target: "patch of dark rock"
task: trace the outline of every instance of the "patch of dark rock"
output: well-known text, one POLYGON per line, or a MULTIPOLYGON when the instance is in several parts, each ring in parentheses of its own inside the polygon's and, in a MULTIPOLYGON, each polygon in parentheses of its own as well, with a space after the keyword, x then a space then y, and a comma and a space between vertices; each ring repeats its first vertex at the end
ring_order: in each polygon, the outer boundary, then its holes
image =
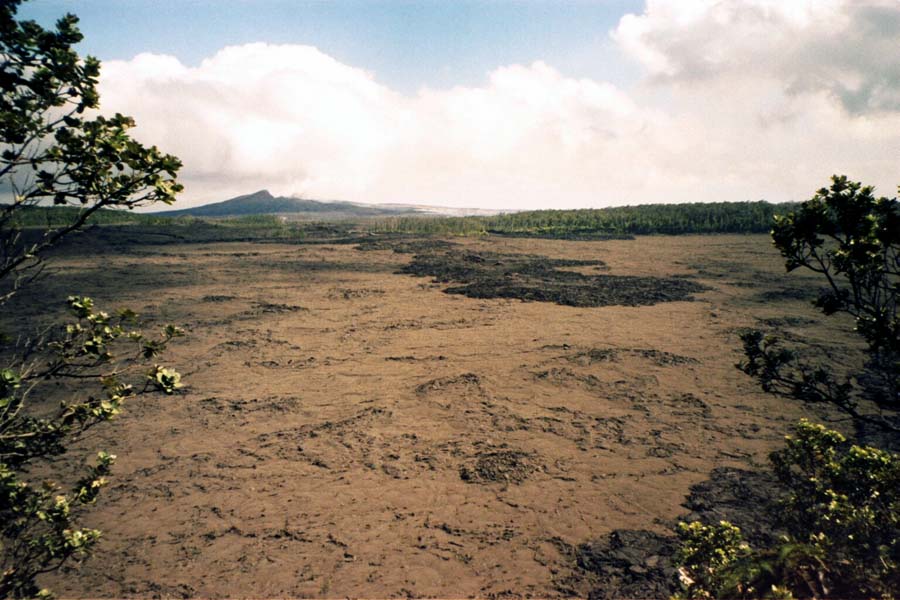
POLYGON ((227 400, 216 397, 210 397, 199 401, 199 406, 218 413, 260 412, 277 413, 285 413, 295 411, 299 404, 299 399, 291 397, 271 397, 263 399, 235 400, 227 400))
POLYGON ((812 301, 816 299, 819 294, 818 290, 810 287, 784 287, 782 288, 768 290, 758 293, 755 297, 758 301, 765 302, 778 302, 787 300, 812 301))
POLYGON ((226 348, 247 349, 256 347, 258 343, 256 339, 252 339, 240 340, 229 340, 222 343, 216 346, 216 348, 226 348))
POLYGON ((481 379, 477 374, 471 373, 465 373, 460 375, 433 379, 416 387, 416 394, 423 395, 435 391, 453 387, 475 387, 477 388, 481 386, 481 379))
POLYGON ((796 316, 784 316, 786 317, 764 318, 758 319, 758 322, 762 325, 773 328, 792 327, 799 327, 816 324, 817 320, 806 317, 796 316))
POLYGON ((495 452, 480 453, 474 464, 461 467, 459 472, 462 480, 471 483, 511 483, 518 484, 523 482, 530 474, 539 469, 535 458, 530 454, 521 451, 509 450, 503 450, 495 452))
POLYGON ((602 349, 591 348, 593 349, 567 356, 566 359, 579 364, 593 364, 599 362, 614 362, 618 360, 619 354, 618 350, 612 348, 602 349))
POLYGON ((652 349, 632 349, 627 352, 650 360, 655 364, 659 366, 682 365, 699 363, 696 359, 663 351, 652 349))
MULTIPOLYGON (((607 536, 582 544, 576 548, 574 559, 579 569, 592 575, 592 579, 597 582, 588 597, 597 600, 617 598, 667 598, 679 589, 676 570, 672 560, 678 546, 678 539, 673 535, 661 535, 647 530, 616 530, 607 536)), ((711 524, 726 520, 740 528, 745 538, 751 546, 762 547, 769 544, 778 533, 771 530, 772 515, 784 493, 771 473, 728 468, 717 468, 710 473, 710 478, 691 487, 690 493, 683 505, 691 512, 677 520, 696 521, 711 524)))
POLYGON ((435 282, 456 284, 446 289, 445 293, 458 294, 473 298, 514 298, 526 301, 551 302, 567 306, 589 307, 615 305, 642 306, 668 301, 692 300, 692 294, 704 291, 706 287, 681 277, 666 278, 597 274, 587 275, 564 267, 605 266, 602 260, 551 259, 544 256, 453 250, 441 253, 416 254, 411 262, 399 272, 416 276, 432 276, 435 282))
MULTIPOLYGON (((854 423, 855 433, 855 442, 860 445, 876 447, 892 453, 900 453, 900 437, 891 431, 885 429, 877 423, 870 423, 859 421, 854 423)), ((896 430, 900 428, 900 415, 891 415, 886 412, 881 414, 881 418, 890 426, 896 430)), ((864 396, 873 399, 866 395, 872 393, 872 390, 864 390, 864 396)), ((887 397, 882 392, 881 399, 887 397)))
POLYGON ((783 276, 771 272, 750 268, 746 263, 726 260, 713 260, 705 262, 689 262, 684 265, 694 271, 697 277, 702 278, 724 280, 721 282, 738 287, 749 288, 775 285, 784 280, 783 276))
POLYGON ((219 303, 231 301, 236 299, 236 296, 224 295, 206 295, 201 300, 202 302, 213 303, 219 303))
POLYGON ((771 541, 774 534, 771 529, 772 515, 779 499, 783 497, 784 491, 772 473, 768 470, 758 471, 722 467, 712 470, 709 479, 693 485, 683 506, 691 512, 682 520, 715 523, 725 520, 740 528, 745 538, 752 546, 761 547, 771 541))
POLYGON ((552 369, 537 372, 533 374, 535 379, 561 384, 572 382, 580 383, 590 388, 598 387, 603 385, 601 381, 593 375, 582 375, 574 372, 567 368, 550 368, 552 369))
POLYGON ((575 552, 578 567, 595 575, 598 582, 588 595, 591 600, 643 598, 668 598, 677 590, 676 572, 671 559, 677 547, 677 540, 672 536, 664 536, 647 530, 615 530, 606 537, 579 546, 575 552))
POLYGON ((668 401, 673 405, 678 408, 673 414, 684 416, 692 416, 698 414, 705 418, 711 416, 711 409, 705 402, 693 394, 689 393, 685 393, 672 396, 668 401))
POLYGON ((383 464, 381 467, 383 473, 394 479, 403 479, 408 477, 404 477, 403 472, 397 467, 393 465, 383 464))
POLYGON ((404 356, 391 356, 385 357, 385 361, 398 362, 409 362, 428 361, 432 360, 441 361, 447 360, 447 357, 443 355, 435 355, 419 357, 411 355, 406 355, 404 356))
POLYGON ((309 310, 301 306, 280 303, 262 302, 258 302, 254 304, 256 308, 260 313, 272 313, 277 314, 301 311, 307 311, 309 310))
POLYGON ((683 451, 684 449, 683 445, 667 442, 658 442, 658 444, 647 451, 647 456, 657 458, 670 458, 676 454, 683 451))
POLYGON ((141 597, 164 598, 193 598, 197 596, 197 590, 188 584, 165 585, 150 581, 140 581, 129 584, 128 591, 129 595, 133 595, 141 597))
POLYGON ((264 536, 266 539, 287 540, 302 542, 308 542, 312 541, 304 536, 302 531, 298 530, 291 530, 286 526, 280 529, 267 531, 264 536))
POLYGON ((329 292, 329 298, 334 299, 342 298, 342 299, 347 300, 384 295, 385 291, 380 289, 368 288, 335 288, 329 292))
POLYGON ((617 362, 621 353, 635 356, 649 360, 658 366, 675 366, 699 363, 696 359, 689 357, 654 349, 628 348, 624 349, 608 348, 601 349, 594 348, 564 357, 569 361, 584 365, 593 364, 599 362, 617 362))

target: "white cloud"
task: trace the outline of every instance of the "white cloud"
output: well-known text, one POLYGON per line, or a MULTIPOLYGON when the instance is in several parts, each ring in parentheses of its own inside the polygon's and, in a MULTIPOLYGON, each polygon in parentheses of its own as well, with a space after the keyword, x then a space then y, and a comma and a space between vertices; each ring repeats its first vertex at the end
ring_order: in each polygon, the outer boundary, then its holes
POLYGON ((640 60, 658 82, 684 86, 695 86, 714 81, 746 81, 755 79, 775 81, 790 95, 824 91, 831 94, 851 113, 885 110, 900 111, 900 61, 898 57, 898 36, 900 32, 900 3, 894 0, 649 0, 645 14, 624 16, 613 35, 615 40, 640 60))
POLYGON ((422 90, 413 96, 397 93, 365 71, 341 63, 309 46, 255 44, 225 48, 196 67, 186 67, 173 57, 146 54, 104 64, 100 87, 104 110, 126 112, 138 120, 137 136, 184 159, 185 206, 266 188, 276 193, 371 202, 417 202, 455 206, 560 207, 695 200, 804 199, 835 171, 878 185, 883 193, 892 193, 900 179, 900 68, 895 48, 900 29, 900 6, 897 2, 736 0, 650 0, 643 14, 625 16, 612 36, 647 71, 644 83, 625 91, 609 83, 566 77, 545 63, 503 66, 490 73, 484 86, 422 90))

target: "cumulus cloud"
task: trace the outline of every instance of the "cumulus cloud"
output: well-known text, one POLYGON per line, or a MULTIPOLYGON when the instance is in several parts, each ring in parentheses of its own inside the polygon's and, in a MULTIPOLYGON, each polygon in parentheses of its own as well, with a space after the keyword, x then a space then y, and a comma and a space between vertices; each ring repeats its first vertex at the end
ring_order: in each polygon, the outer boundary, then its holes
POLYGON ((412 96, 398 93, 364 70, 343 64, 310 46, 254 44, 225 48, 195 67, 184 66, 175 57, 144 54, 127 61, 104 62, 101 85, 104 110, 131 113, 140 124, 135 135, 184 159, 185 206, 267 188, 278 194, 369 202, 402 202, 511 208, 595 206, 629 203, 701 200, 804 199, 836 171, 874 183, 889 194, 900 180, 900 73, 895 48, 900 28, 900 9, 897 2, 736 0, 649 0, 643 14, 625 16, 611 35, 647 75, 635 88, 621 89, 608 82, 571 78, 542 62, 498 67, 481 86, 421 90, 412 96))
POLYGON ((624 16, 613 35, 620 44, 639 59, 658 82, 695 86, 706 82, 756 79, 774 81, 790 95, 824 91, 832 94, 850 112, 859 114, 877 110, 900 111, 900 62, 898 58, 898 35, 900 31, 900 4, 894 0, 649 0, 645 14, 624 16))

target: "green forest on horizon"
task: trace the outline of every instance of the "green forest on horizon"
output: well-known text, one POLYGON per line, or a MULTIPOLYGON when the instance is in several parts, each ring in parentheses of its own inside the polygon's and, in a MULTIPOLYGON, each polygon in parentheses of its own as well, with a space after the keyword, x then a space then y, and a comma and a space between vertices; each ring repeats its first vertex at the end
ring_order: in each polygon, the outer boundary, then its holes
MULTIPOLYGON (((775 215, 788 213, 797 207, 796 203, 775 204, 763 201, 751 202, 730 202, 638 205, 597 209, 547 210, 526 211, 489 216, 452 217, 427 215, 372 218, 351 220, 357 230, 373 233, 422 235, 498 235, 579 239, 592 239, 625 235, 669 234, 765 233, 771 229, 775 215)), ((218 218, 174 217, 122 210, 98 210, 91 216, 87 224, 103 225, 185 226, 199 222, 220 224, 235 227, 265 227, 290 228, 300 223, 288 223, 274 214, 260 214, 218 218)), ((21 212, 19 225, 25 227, 57 226, 70 220, 80 209, 73 207, 32 207, 21 212)))

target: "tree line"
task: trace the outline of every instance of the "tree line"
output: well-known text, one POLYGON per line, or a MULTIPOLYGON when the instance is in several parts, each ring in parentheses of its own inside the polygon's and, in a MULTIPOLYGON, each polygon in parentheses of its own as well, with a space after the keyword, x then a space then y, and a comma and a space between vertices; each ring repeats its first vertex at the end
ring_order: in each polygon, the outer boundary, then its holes
POLYGON ((369 231, 391 233, 460 235, 492 234, 560 238, 598 238, 621 235, 664 234, 745 233, 764 233, 770 230, 775 216, 786 213, 796 207, 794 203, 777 204, 761 201, 751 202, 727 202, 637 205, 594 209, 528 211, 489 216, 451 217, 398 217, 375 220, 368 225, 369 231))

